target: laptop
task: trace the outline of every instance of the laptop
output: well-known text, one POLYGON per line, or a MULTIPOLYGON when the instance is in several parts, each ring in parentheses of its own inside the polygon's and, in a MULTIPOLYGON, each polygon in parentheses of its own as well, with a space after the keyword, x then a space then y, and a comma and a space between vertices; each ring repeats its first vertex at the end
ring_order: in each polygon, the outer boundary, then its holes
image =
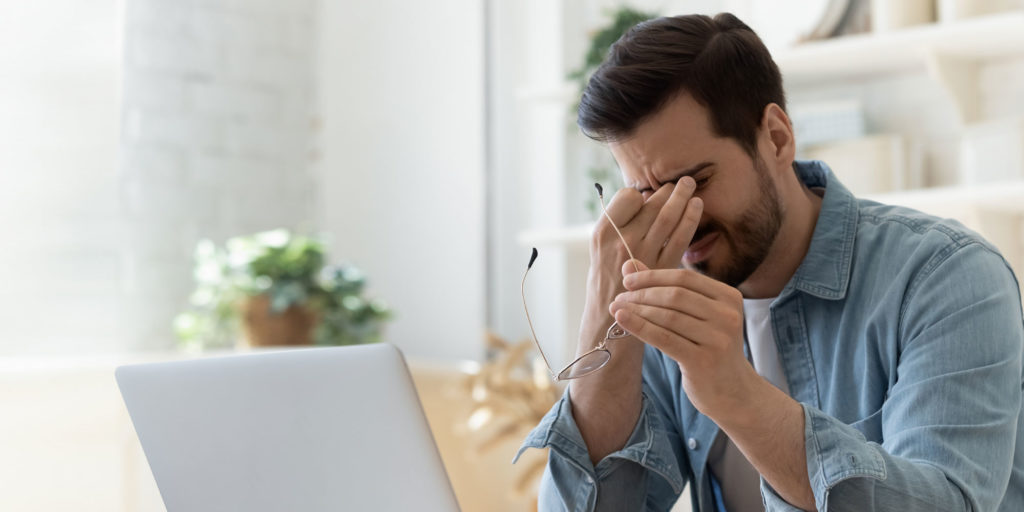
POLYGON ((458 511, 457 502, 401 352, 390 344, 343 347, 313 348, 215 357, 183 361, 122 366, 115 370, 116 380, 168 512, 221 511, 458 511))

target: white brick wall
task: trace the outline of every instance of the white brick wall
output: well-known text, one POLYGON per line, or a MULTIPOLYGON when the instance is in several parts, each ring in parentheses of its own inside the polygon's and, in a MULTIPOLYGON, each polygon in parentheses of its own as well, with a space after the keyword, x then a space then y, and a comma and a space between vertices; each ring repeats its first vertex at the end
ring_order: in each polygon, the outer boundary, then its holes
POLYGON ((0 354, 32 352, 43 354, 111 349, 117 333, 120 228, 117 171, 120 66, 119 1, 106 0, 84 3, 71 0, 48 0, 44 2, 0 2, 0 249, 0 354))
POLYGON ((169 322, 184 307, 191 287, 191 252, 198 238, 208 237, 221 242, 229 236, 278 227, 312 229, 316 213, 315 180, 310 164, 315 86, 313 55, 315 41, 313 20, 318 4, 313 1, 252 1, 210 0, 186 3, 174 0, 128 0, 125 25, 124 122, 120 187, 128 242, 121 256, 123 335, 127 347, 156 348, 173 344, 169 322))
POLYGON ((314 229, 317 182, 311 167, 315 96, 315 0, 290 1, 210 0, 107 0, 83 3, 70 0, 46 0, 42 2, 0 2, 0 219, 0 350, 0 354, 117 352, 127 349, 161 349, 173 344, 171 318, 185 307, 191 287, 192 249, 199 238, 208 237, 221 241, 230 236, 277 227, 314 229))

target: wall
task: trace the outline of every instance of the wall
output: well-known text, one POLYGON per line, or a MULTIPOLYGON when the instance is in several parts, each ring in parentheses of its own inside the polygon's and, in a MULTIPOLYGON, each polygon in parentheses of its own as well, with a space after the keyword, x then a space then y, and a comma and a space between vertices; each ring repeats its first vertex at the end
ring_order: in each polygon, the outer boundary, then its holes
POLYGON ((45 2, 0 1, 0 220, 0 336, 0 354, 25 352, 44 353, 112 349, 116 344, 118 330, 115 318, 119 302, 119 246, 121 240, 117 170, 121 68, 121 1, 106 0, 84 3, 71 0, 49 0, 45 2))
POLYGON ((170 0, 129 0, 126 8, 122 155, 122 170, 118 179, 125 239, 119 262, 122 337, 126 348, 153 350, 172 346, 171 320, 184 307, 191 288, 191 252, 201 237, 223 242, 227 237, 280 227, 309 231, 316 230, 315 178, 310 168, 315 90, 315 1, 248 1, 216 0, 181 2, 170 0))
POLYGON ((191 252, 197 240, 206 236, 221 242, 226 236, 275 227, 313 228, 316 199, 309 167, 313 89, 313 15, 316 5, 313 1, 276 2, 139 0, 90 2, 48 0, 44 2, 0 1, 0 178, 0 236, 6 249, 0 255, 0 354, 62 354, 164 349, 173 345, 171 320, 185 305, 191 286, 191 252))
POLYGON ((385 337, 412 354, 445 357, 476 358, 482 354, 485 301, 484 258, 484 167, 483 2, 468 0, 416 2, 385 0, 377 2, 323 2, 320 23, 319 87, 323 127, 320 137, 322 184, 320 194, 325 229, 334 236, 334 251, 367 271, 372 293, 390 302, 398 314, 385 337))

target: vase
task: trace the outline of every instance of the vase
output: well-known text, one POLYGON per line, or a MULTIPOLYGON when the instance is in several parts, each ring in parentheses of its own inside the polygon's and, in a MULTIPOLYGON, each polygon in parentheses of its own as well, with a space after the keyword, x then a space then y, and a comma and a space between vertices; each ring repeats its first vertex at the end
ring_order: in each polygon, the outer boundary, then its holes
POLYGON ((311 345, 313 341, 313 331, 316 325, 317 317, 315 312, 306 307, 294 305, 282 312, 276 313, 270 310, 270 298, 266 295, 259 295, 248 298, 241 306, 242 326, 245 344, 251 347, 292 346, 311 345))

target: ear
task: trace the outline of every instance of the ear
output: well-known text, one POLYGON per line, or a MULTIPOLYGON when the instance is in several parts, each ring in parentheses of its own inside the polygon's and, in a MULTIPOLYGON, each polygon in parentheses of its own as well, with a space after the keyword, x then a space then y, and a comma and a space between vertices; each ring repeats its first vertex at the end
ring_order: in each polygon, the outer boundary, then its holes
POLYGON ((795 155, 795 141, 791 121, 781 107, 774 103, 770 103, 765 107, 759 129, 762 140, 767 144, 770 151, 770 157, 777 168, 791 168, 795 155))

